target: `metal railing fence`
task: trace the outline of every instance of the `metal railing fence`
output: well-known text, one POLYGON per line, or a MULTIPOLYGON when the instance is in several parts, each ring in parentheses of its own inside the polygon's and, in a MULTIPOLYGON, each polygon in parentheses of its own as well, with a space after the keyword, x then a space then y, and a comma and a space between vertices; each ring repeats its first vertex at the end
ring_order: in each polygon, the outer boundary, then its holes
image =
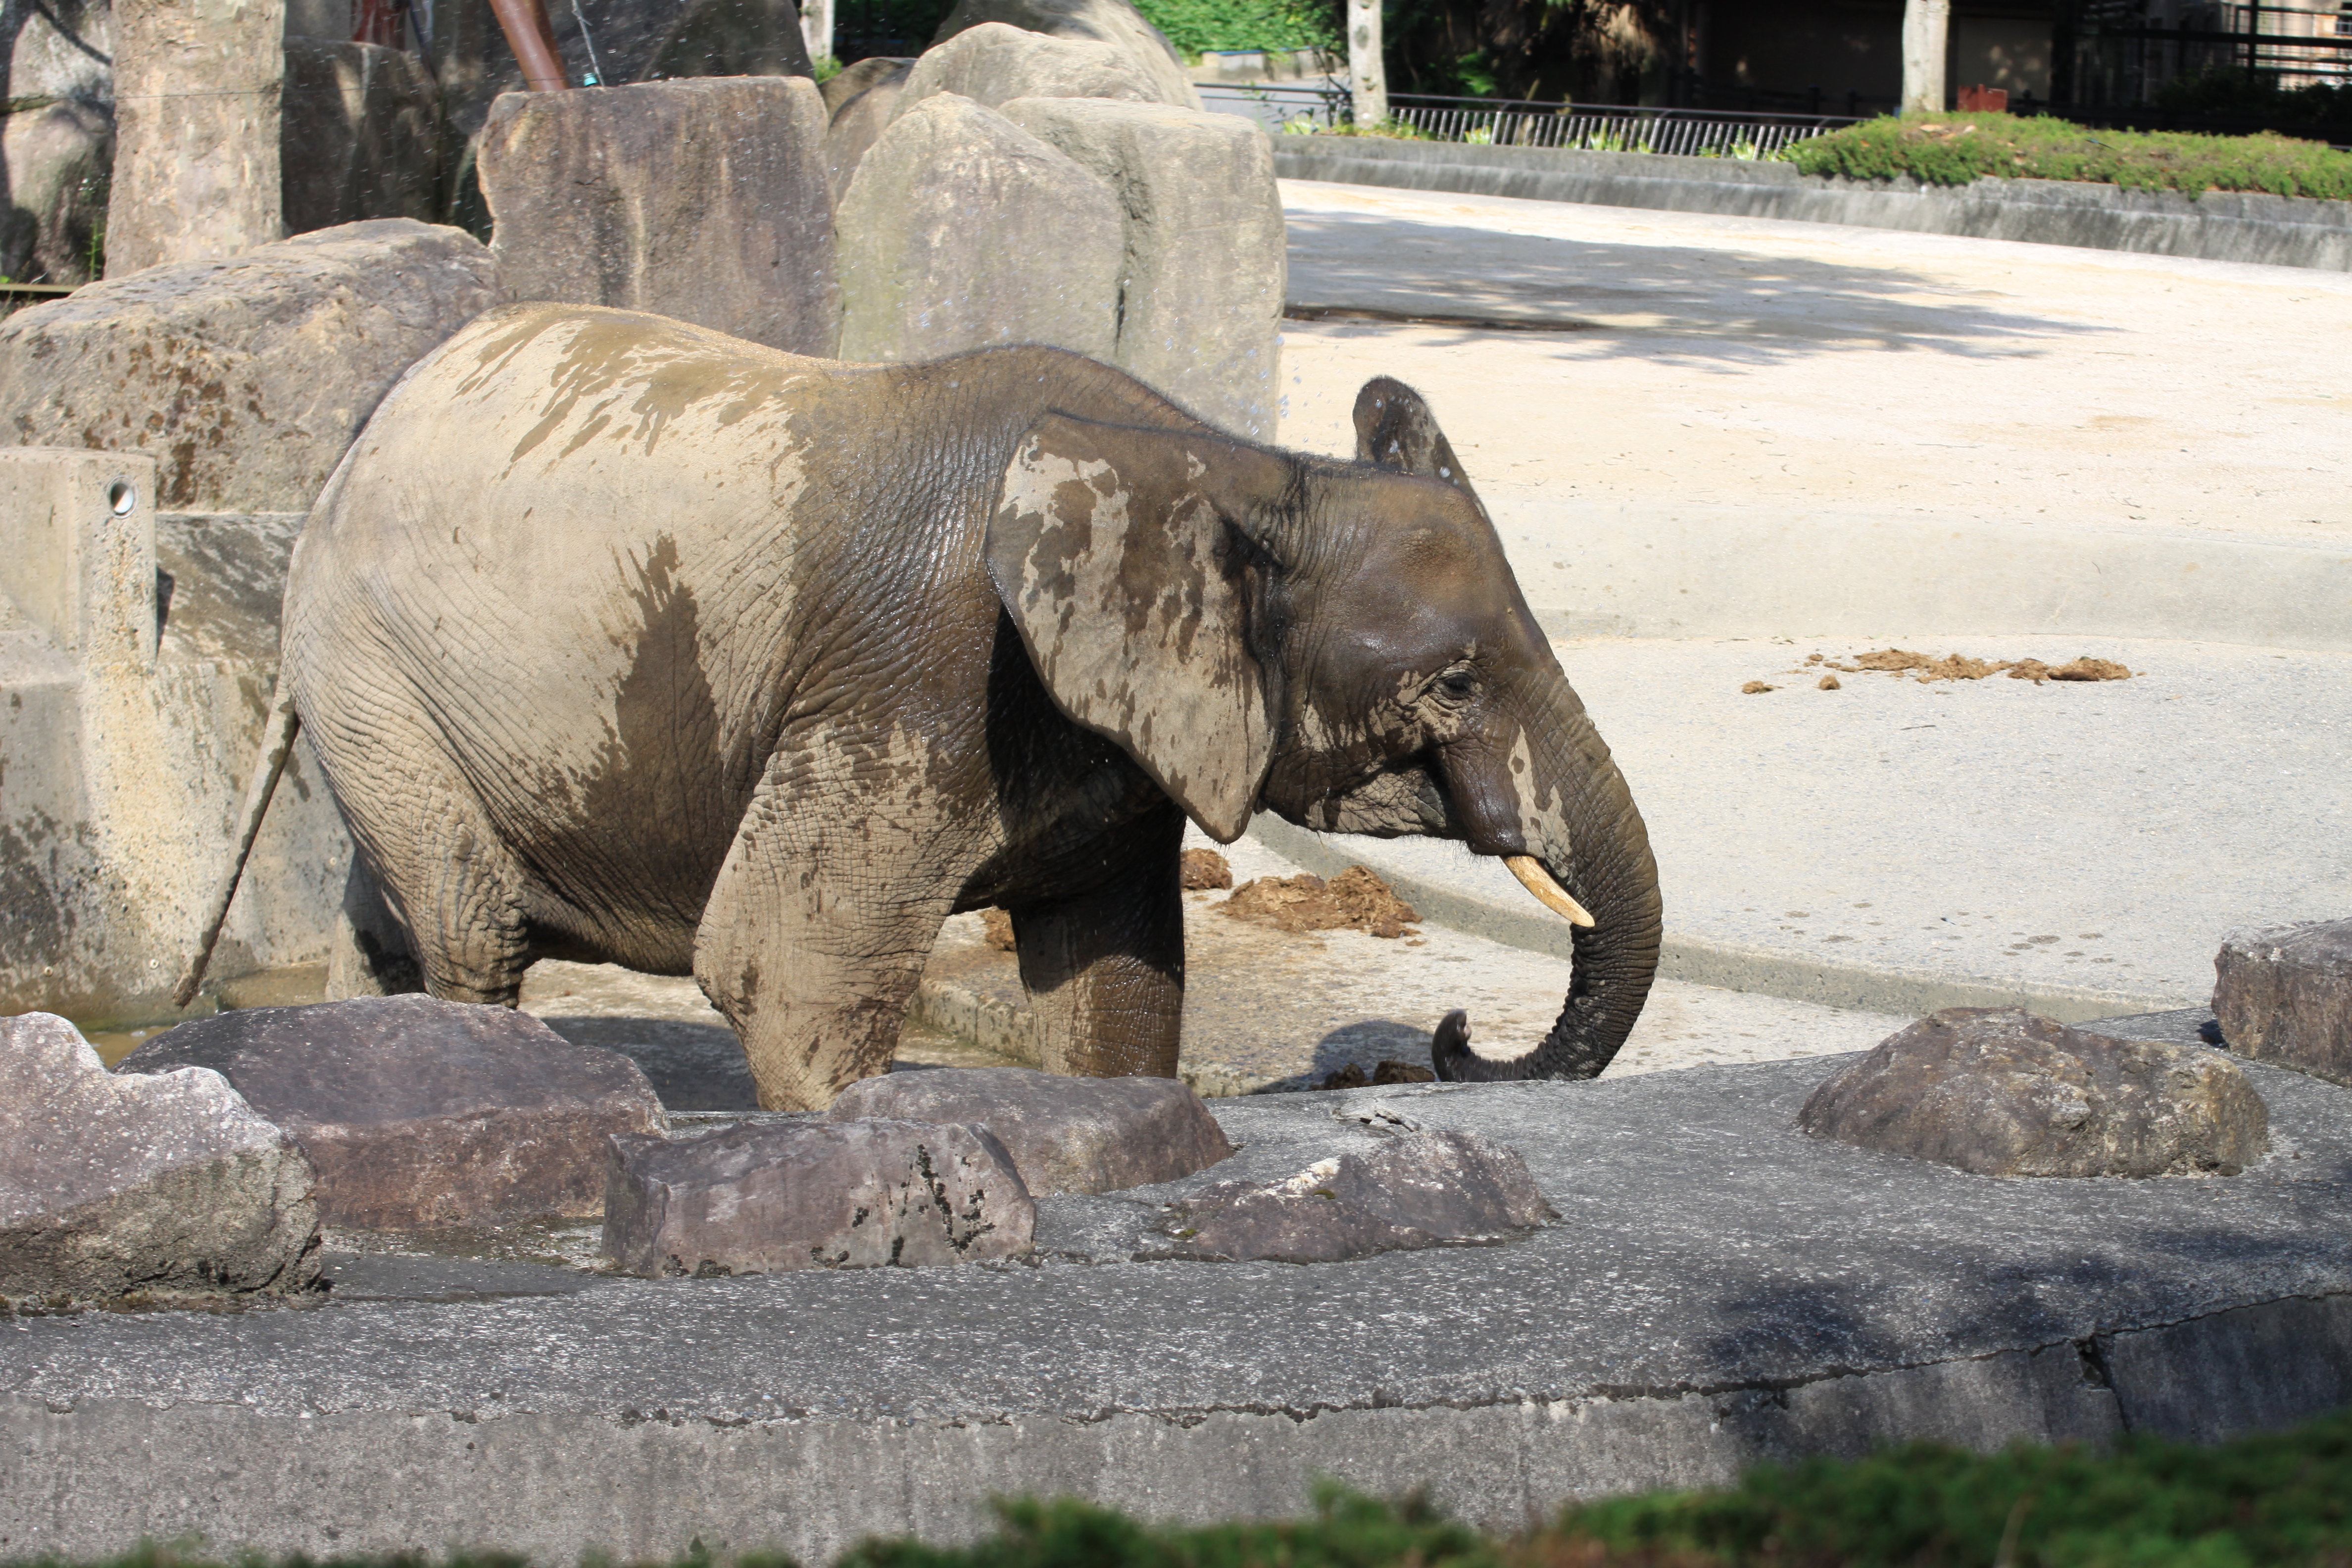
MULTIPOLYGON (((1770 155, 1793 143, 1856 121, 1856 117, 1811 113, 1777 113, 1457 98, 1391 93, 1390 99, 1391 121, 1425 139, 1442 142, 1560 149, 1633 152, 1751 159, 1770 155)), ((1220 95, 1248 96, 1273 123, 1308 122, 1318 130, 1349 123, 1350 117, 1349 94, 1342 84, 1328 82, 1319 86, 1269 86, 1223 89, 1220 95)))

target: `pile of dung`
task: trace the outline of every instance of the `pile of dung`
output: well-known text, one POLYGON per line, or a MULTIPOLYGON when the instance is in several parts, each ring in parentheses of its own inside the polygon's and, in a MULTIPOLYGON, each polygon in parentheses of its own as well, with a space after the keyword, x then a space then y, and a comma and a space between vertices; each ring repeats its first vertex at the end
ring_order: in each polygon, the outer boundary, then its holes
POLYGON ((990 946, 1003 952, 1016 951, 1012 919, 1008 912, 1001 909, 990 908, 982 911, 985 940, 990 946))
POLYGON ((1874 671, 1913 676, 1922 683, 1942 680, 1979 680, 1999 673, 2040 684, 2047 681, 2081 682, 2128 679, 2136 673, 2118 662, 2085 657, 2055 666, 2032 658, 2012 661, 1989 661, 1954 653, 1939 658, 1892 647, 1854 655, 1851 663, 1839 663, 1818 653, 1808 657, 1806 664, 1850 673, 1874 671))
POLYGON ((1351 866, 1328 882, 1309 873, 1289 878, 1261 878, 1244 884, 1219 907, 1229 916, 1267 924, 1290 934, 1344 929, 1361 930, 1375 937, 1396 938, 1409 934, 1407 927, 1421 919, 1414 909, 1399 899, 1379 877, 1362 866, 1351 866))
POLYGON ((1181 854, 1181 877, 1182 889, 1187 891, 1225 889, 1234 887, 1234 878, 1229 862, 1217 850, 1203 848, 1186 848, 1181 854))

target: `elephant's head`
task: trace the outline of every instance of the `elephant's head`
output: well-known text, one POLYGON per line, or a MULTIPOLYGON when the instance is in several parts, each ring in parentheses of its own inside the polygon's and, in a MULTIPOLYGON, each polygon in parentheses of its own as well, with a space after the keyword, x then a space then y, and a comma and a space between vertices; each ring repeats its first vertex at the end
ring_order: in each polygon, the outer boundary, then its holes
POLYGON ((1640 1014, 1658 959, 1661 919, 1655 865, 1629 791, 1524 601, 1492 526, 1419 395, 1385 377, 1366 384, 1355 408, 1360 460, 1347 463, 1267 449, 1210 434, 1133 428, 1048 415, 1019 444, 986 538, 986 565, 1045 686, 1069 718, 1118 743, 1212 837, 1230 843, 1260 808, 1318 831, 1457 837, 1476 853, 1506 858, 1532 892, 1576 923, 1572 987, 1558 1022, 1533 1052, 1510 1061, 1475 1056, 1457 1021, 1440 1030, 1433 1057, 1440 1077, 1457 1079, 1593 1077, 1611 1060, 1640 1014))

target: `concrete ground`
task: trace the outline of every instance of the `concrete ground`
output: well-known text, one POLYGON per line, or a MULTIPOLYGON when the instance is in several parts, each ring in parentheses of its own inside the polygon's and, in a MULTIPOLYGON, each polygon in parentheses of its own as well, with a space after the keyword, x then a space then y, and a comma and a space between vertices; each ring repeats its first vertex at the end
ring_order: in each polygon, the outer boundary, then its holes
POLYGON ((546 1561, 646 1561, 772 1547, 822 1564, 869 1533, 955 1542, 985 1528, 990 1495, 1077 1496, 1167 1521, 1297 1516, 1320 1476, 1381 1496, 1416 1489, 1473 1525, 1516 1531, 1570 1499, 1643 1488, 1725 1485, 1751 1465, 1927 1439, 1993 1452, 2013 1440, 2105 1442, 2127 1432, 2202 1441, 2306 1419, 2352 1396, 2352 1089, 2253 1064, 2245 1070, 2268 1106, 2273 1152, 2232 1178, 2000 1179, 1802 1136, 1791 1122, 1828 1064, 1795 1062, 1650 1074, 1618 1082, 1422 1086, 1217 1101, 1244 1170, 1280 1149, 1297 1171, 1398 1127, 1479 1135, 1517 1149, 1560 1219, 1506 1240, 1312 1264, 1086 1261, 1106 1208, 1129 1225, 1171 1187, 1041 1204, 1036 1262, 627 1281, 507 1260, 336 1257, 336 1289, 308 1309, 18 1318, 0 1337, 0 1556, 91 1560, 198 1535, 208 1552, 333 1555, 492 1548, 546 1561))
MULTIPOLYGON (((2224 929, 2344 914, 2352 878, 2352 407, 2332 347, 2352 323, 2352 276, 1880 231, 1286 182, 1293 313, 1285 345, 1286 444, 1342 453, 1354 392, 1370 374, 1397 374, 1427 395, 1501 531, 1531 605, 1557 633, 1562 659, 1635 787, 1666 879, 1669 973, 1891 1013, 2009 999, 2074 1018, 2201 1003, 2224 929), (1919 682, 1850 673, 1829 693, 1804 660, 1893 647, 1996 659, 2109 657, 2141 673, 2120 683, 1919 682)), ((1561 952, 1564 934, 1504 873, 1446 845, 1325 842, 1266 823, 1260 836, 1321 871, 1357 859, 1427 893, 1446 920, 1504 940, 1561 952)))
POLYGON ((1667 636, 2053 630, 2352 649, 2352 405, 2335 348, 2352 326, 2352 276, 1833 226, 1286 182, 1294 316, 1285 331, 1283 442, 1307 450, 1345 451, 1354 390, 1370 374, 1396 374, 1427 395, 1502 531, 1531 604, 1556 631, 1667 636))

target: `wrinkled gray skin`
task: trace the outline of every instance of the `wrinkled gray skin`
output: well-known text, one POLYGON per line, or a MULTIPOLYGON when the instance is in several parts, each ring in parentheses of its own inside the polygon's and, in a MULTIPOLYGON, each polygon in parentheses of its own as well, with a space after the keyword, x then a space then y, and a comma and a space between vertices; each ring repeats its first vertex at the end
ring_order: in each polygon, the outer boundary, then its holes
POLYGON ((1013 347, 918 365, 856 366, 798 358, 654 316, 532 304, 487 314, 421 363, 385 400, 313 510, 288 584, 284 678, 338 798, 435 995, 510 1005, 534 957, 580 958, 696 978, 741 1037, 764 1106, 813 1109, 888 1064, 904 1011, 944 917, 987 905, 1009 909, 1050 1068, 1101 1076, 1175 1072, 1184 973, 1178 850, 1185 816, 1228 842, 1263 808, 1318 830, 1453 836, 1482 854, 1535 853, 1593 914, 1561 1021, 1533 1055, 1510 1063, 1441 1052, 1450 1077, 1590 1076, 1608 1062, 1642 1007, 1659 944, 1655 869, 1631 796, 1519 595, 1495 534, 1415 394, 1375 381, 1358 407, 1365 462, 1334 462, 1245 445, 1199 423, 1123 373, 1059 351, 1013 347))

